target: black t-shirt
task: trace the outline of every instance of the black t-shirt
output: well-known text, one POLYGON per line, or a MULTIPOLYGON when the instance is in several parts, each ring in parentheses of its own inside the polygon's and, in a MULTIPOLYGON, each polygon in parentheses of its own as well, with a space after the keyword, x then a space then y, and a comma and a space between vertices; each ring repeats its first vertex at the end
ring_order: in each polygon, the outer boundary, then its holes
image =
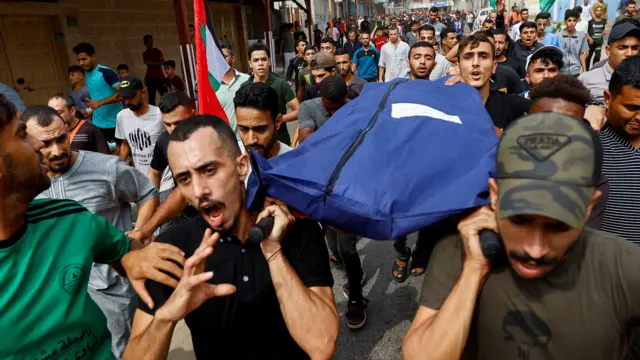
POLYGON ((492 91, 489 96, 485 105, 487 111, 491 117, 495 126, 501 129, 505 128, 513 121, 527 113, 531 105, 531 100, 525 98, 515 94, 508 94, 498 91, 492 91))
POLYGON ((518 64, 515 60, 516 59, 512 58, 507 57, 507 59, 503 62, 499 63, 499 65, 507 66, 508 67, 515 71, 518 76, 519 76, 519 72, 518 74, 519 69, 518 64))
POLYGON ((168 163, 168 153, 169 137, 169 133, 165 131, 158 138, 155 145, 153 153, 153 157, 150 165, 155 171, 163 172, 169 164, 168 163))
MULTIPOLYGON (((235 237, 223 236, 215 248, 214 254, 206 260, 205 271, 214 271, 214 276, 209 282, 215 284, 228 283, 236 286, 236 293, 226 297, 213 298, 188 315, 185 320, 190 330, 196 357, 202 359, 305 359, 309 358, 290 335, 285 323, 271 278, 268 264, 259 245, 248 243, 243 244, 235 237)), ((333 282, 323 232, 317 223, 307 219, 297 219, 282 242, 282 252, 306 287, 333 287, 333 282)), ((186 222, 177 225, 157 237, 156 242, 173 244, 181 249, 188 259, 199 246, 203 235, 208 225, 201 215, 186 222)), ((156 309, 162 306, 170 296, 173 289, 148 280, 147 287, 156 305, 156 309)), ((138 309, 153 315, 156 311, 150 309, 140 301, 138 309)))
POLYGON ((106 154, 112 154, 102 131, 91 123, 85 120, 80 120, 72 130, 71 128, 71 132, 76 131, 71 143, 71 149, 77 151, 91 151, 106 154))
POLYGON ((519 94, 524 91, 521 80, 516 71, 506 65, 498 64, 496 70, 495 74, 491 77, 491 85, 490 87, 491 91, 497 91, 504 92, 508 94, 519 94))

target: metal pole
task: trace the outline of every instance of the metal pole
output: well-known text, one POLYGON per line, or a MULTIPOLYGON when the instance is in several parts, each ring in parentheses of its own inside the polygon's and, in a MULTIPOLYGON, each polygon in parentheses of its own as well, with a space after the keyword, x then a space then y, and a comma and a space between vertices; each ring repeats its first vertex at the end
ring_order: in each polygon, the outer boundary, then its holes
POLYGON ((191 68, 191 63, 189 60, 189 53, 191 45, 190 40, 188 26, 186 4, 186 0, 174 0, 174 10, 178 35, 179 39, 181 53, 182 63, 185 75, 186 91, 189 96, 194 97, 195 93, 194 86, 194 79, 192 76, 193 72, 191 68))

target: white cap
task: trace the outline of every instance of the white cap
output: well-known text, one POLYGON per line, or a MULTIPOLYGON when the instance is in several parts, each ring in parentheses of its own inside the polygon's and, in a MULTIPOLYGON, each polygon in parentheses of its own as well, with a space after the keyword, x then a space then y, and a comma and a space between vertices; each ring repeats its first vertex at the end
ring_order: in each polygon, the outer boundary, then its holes
POLYGON ((528 70, 530 63, 532 57, 536 54, 543 51, 546 52, 556 52, 562 58, 564 54, 564 52, 559 48, 555 46, 551 45, 545 45, 547 46, 543 46, 536 50, 530 55, 527 58, 526 64, 525 71, 529 71, 528 70))

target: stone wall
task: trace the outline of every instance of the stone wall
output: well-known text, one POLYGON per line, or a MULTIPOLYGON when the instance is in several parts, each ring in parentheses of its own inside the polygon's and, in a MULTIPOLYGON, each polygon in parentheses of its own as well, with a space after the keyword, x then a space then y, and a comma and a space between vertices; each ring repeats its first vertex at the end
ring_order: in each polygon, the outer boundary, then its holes
MULTIPOLYGON (((58 3, 4 2, 0 3, 0 15, 45 15, 59 17, 60 30, 64 36, 69 64, 75 64, 75 55, 72 50, 78 42, 88 42, 94 45, 100 63, 113 68, 122 63, 126 63, 134 75, 143 77, 146 69, 142 59, 142 52, 145 50, 142 39, 146 33, 154 37, 155 46, 163 51, 165 59, 175 60, 181 74, 181 63, 178 37, 172 0, 58 0, 58 3)), ((193 23, 192 1, 188 1, 188 22, 193 23)))

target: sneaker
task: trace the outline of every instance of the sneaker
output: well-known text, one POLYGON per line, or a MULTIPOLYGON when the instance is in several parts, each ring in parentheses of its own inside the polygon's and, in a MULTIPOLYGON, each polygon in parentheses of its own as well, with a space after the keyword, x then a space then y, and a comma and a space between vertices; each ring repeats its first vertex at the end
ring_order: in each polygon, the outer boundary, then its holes
POLYGON ((349 300, 347 310, 345 316, 347 320, 347 326, 351 329, 359 329, 363 327, 366 323, 367 317, 365 309, 370 301, 364 297, 359 300, 349 300))
MULTIPOLYGON (((343 286, 343 294, 345 297, 345 298, 349 299, 349 284, 348 282, 344 285, 343 286)), ((363 269, 363 273, 361 281, 361 286, 365 286, 364 285, 366 282, 366 274, 363 269)))

